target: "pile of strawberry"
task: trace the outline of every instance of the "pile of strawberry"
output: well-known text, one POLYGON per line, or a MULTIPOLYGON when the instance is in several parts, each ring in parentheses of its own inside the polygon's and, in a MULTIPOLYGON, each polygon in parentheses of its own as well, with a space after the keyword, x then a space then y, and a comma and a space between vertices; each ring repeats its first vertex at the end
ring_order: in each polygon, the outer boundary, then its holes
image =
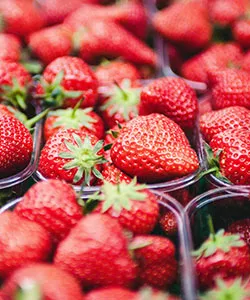
POLYGON ((173 242, 163 235, 151 235, 152 231, 156 228, 161 213, 158 197, 144 186, 137 184, 135 180, 129 183, 112 184, 106 181, 100 191, 85 202, 79 199, 71 186, 58 180, 48 180, 36 184, 30 188, 12 211, 6 211, 0 215, 0 276, 2 283, 0 291, 0 299, 65 299, 69 300, 84 299, 155 299, 178 300, 178 296, 172 296, 163 292, 169 289, 178 279, 178 263, 176 259, 176 248, 173 242))

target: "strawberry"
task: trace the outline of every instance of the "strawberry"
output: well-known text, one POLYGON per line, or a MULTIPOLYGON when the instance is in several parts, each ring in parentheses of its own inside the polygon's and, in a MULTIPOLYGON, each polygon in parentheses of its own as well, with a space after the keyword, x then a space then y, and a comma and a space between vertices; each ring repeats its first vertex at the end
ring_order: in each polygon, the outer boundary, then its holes
POLYGON ((248 16, 246 15, 245 17, 241 18, 236 22, 235 23, 232 30, 233 32, 234 39, 244 48, 250 48, 250 41, 249 43, 250 37, 250 21, 248 16))
POLYGON ((144 64, 154 66, 157 64, 157 59, 156 55, 153 50, 148 47, 148 46, 123 28, 119 25, 113 22, 109 21, 98 20, 95 22, 90 22, 84 27, 83 32, 81 36, 80 49, 80 57, 85 61, 89 63, 95 63, 99 58, 103 56, 109 58, 121 57, 131 62, 139 65, 144 64), (112 39, 109 38, 112 36, 112 39))
POLYGON ((79 58, 75 57, 65 56, 64 57, 60 57, 51 62, 44 70, 41 80, 42 86, 38 84, 37 92, 37 96, 43 99, 47 105, 61 106, 66 107, 74 107, 80 99, 81 97, 85 97, 80 108, 90 107, 94 106, 97 100, 97 90, 98 84, 95 75, 87 64, 79 58))
POLYGON ((58 57, 70 55, 72 46, 71 37, 71 32, 65 27, 58 25, 59 26, 54 26, 42 29, 33 33, 29 36, 28 43, 29 47, 34 55, 46 65, 50 63, 58 57))
POLYGON ((83 299, 88 300, 128 300, 128 299, 132 300, 136 300, 136 292, 131 291, 127 289, 120 287, 109 287, 107 288, 103 288, 94 290, 87 294, 85 298, 83 299))
MULTIPOLYGON (((117 184, 123 181, 127 183, 131 182, 132 178, 127 175, 123 172, 117 168, 111 163, 107 162, 107 163, 103 165, 103 169, 101 173, 103 178, 104 179, 98 179, 96 185, 102 185, 104 181, 104 180, 111 183, 116 184, 117 184)), ((106 155, 105 156, 106 158, 106 155)))
POLYGON ((71 128, 76 129, 90 133, 94 135, 99 139, 103 138, 104 134, 104 125, 102 120, 91 108, 79 109, 77 104, 75 108, 61 109, 56 110, 49 113, 47 118, 44 124, 44 136, 46 141, 54 134, 60 129, 69 129, 71 128))
POLYGON ((187 139, 184 133, 176 123, 163 115, 157 114, 153 114, 146 116, 140 116, 135 118, 129 122, 122 128, 118 137, 115 141, 111 149, 111 158, 114 165, 132 177, 137 176, 140 181, 149 182, 160 182, 175 177, 180 177, 191 173, 198 169, 199 165, 198 159, 195 151, 191 148, 187 139))
POLYGON ((73 229, 68 236, 59 244, 54 260, 55 265, 69 272, 81 280, 83 286, 87 287, 118 286, 129 286, 134 282, 137 270, 136 264, 132 261, 127 248, 127 240, 123 234, 122 228, 117 221, 107 215, 95 213, 93 213, 83 218, 73 229))
POLYGON ((14 34, 19 36, 24 37, 37 30, 43 27, 44 21, 42 17, 39 13, 35 6, 32 2, 24 1, 8 1, 8 5, 5 1, 0 1, 0 13, 4 27, 4 32, 14 34))
POLYGON ((124 79, 128 79, 132 82, 135 82, 140 80, 140 74, 136 67, 132 64, 128 62, 118 61, 110 61, 106 62, 105 62, 97 67, 95 71, 95 74, 98 80, 100 86, 111 86, 116 82, 120 84, 121 84, 124 79))
POLYGON ((212 101, 212 105, 214 109, 221 109, 226 107, 233 106, 237 105, 247 107, 245 108, 250 108, 250 74, 247 73, 241 70, 235 70, 231 69, 220 73, 217 82, 212 89, 212 94, 213 98, 212 101))
POLYGON ((49 235, 46 230, 36 223, 22 218, 11 212, 6 212, 0 215, 0 248, 1 252, 0 261, 0 277, 4 278, 16 269, 22 266, 24 266, 32 262, 44 261, 47 259, 51 249, 51 241, 49 235))
MULTIPOLYGON (((215 156, 212 160, 217 162, 215 167, 216 175, 220 170, 220 173, 233 183, 236 184, 248 185, 250 182, 249 166, 250 142, 249 144, 250 137, 250 133, 249 129, 239 128, 240 129, 229 129, 218 134, 213 136, 210 145, 212 149, 215 156)), ((208 159, 210 166, 211 164, 210 157, 208 159)))
POLYGON ((234 222, 228 227, 227 231, 233 234, 239 234, 241 238, 242 239, 246 242, 249 247, 250 245, 250 219, 243 219, 234 222))
POLYGON ((169 210, 161 215, 159 223, 165 234, 172 236, 176 234, 178 229, 178 226, 175 214, 171 211, 169 210))
POLYGON ((155 14, 153 21, 154 28, 164 37, 174 43, 184 48, 189 51, 191 50, 193 51, 204 48, 209 42, 211 38, 212 32, 211 26, 209 22, 207 12, 200 4, 195 1, 184 1, 182 2, 177 2, 171 5, 155 14), (192 16, 195 10, 195 18, 192 16))
POLYGON ((94 199, 102 202, 97 207, 96 211, 109 215, 113 218, 117 219, 121 225, 123 227, 135 234, 143 234, 150 233, 154 228, 157 222, 159 215, 159 207, 157 201, 157 197, 144 186, 146 185, 140 185, 136 184, 136 179, 127 183, 124 180, 119 183, 113 183, 105 181, 101 188, 100 194, 95 196, 94 199))
POLYGON ((7 115, 6 114, 10 116, 14 116, 14 114, 9 108, 13 109, 12 108, 12 107, 1 104, 0 105, 0 119, 3 115, 7 115))
POLYGON ((250 130, 250 110, 240 106, 232 106, 217 111, 213 111, 203 114, 200 118, 200 129, 202 134, 206 141, 210 142, 213 136, 224 131, 228 129, 235 129, 242 128, 250 130))
POLYGON ((138 236, 133 239, 130 245, 130 249, 132 249, 135 257, 139 264, 139 281, 143 284, 150 285, 157 288, 165 288, 170 285, 176 280, 177 274, 177 262, 175 258, 175 246, 169 239, 162 237, 156 236, 147 235, 143 236, 138 236))
POLYGON ((38 168, 39 172, 46 178, 57 179, 64 180, 72 184, 79 184, 83 183, 89 185, 93 185, 97 178, 102 178, 100 173, 101 169, 100 165, 107 161, 103 158, 102 141, 98 141, 97 137, 86 132, 74 129, 61 129, 54 134, 47 142, 42 150, 38 168))
POLYGON ((0 117, 0 178, 4 178, 17 173, 22 170, 28 165, 30 161, 33 148, 33 144, 32 137, 30 133, 26 127, 18 120, 14 117, 6 114, 0 117))
POLYGON ((9 102, 14 106, 19 107, 24 110, 28 107, 26 103, 28 96, 28 88, 31 81, 31 77, 24 67, 20 64, 15 62, 0 61, 0 99, 9 102))
POLYGON ((0 53, 0 59, 3 60, 11 61, 16 62, 20 59, 21 53, 21 43, 20 41, 15 35, 3 33, 0 33, 0 42, 1 46, 0 53))
POLYGON ((226 43, 224 44, 215 44, 210 46, 210 47, 189 59, 183 64, 181 70, 181 74, 186 78, 190 80, 208 83, 208 74, 209 70, 218 69, 224 69, 230 67, 230 65, 235 65, 239 64, 243 56, 240 48, 237 44, 231 43, 226 43))
POLYGON ((195 124, 196 119, 198 112, 198 101, 194 91, 182 78, 169 77, 157 79, 145 87, 144 87, 141 93, 140 110, 140 115, 147 115, 153 113, 159 113, 163 114, 174 121, 183 128, 193 128, 195 124))
POLYGON ((25 194, 22 199, 15 208, 15 213, 21 217, 25 218, 38 223, 46 229, 52 236, 56 242, 60 241, 68 234, 70 230, 82 216, 82 208, 78 204, 76 194, 71 186, 59 180, 50 180, 39 182, 31 187, 25 194))
POLYGON ((33 299, 74 300, 82 300, 83 296, 79 282, 71 275, 64 271, 52 265, 46 264, 36 263, 19 269, 12 274, 4 284, 2 292, 5 299, 33 299))
POLYGON ((247 245, 240 237, 240 235, 227 233, 226 234, 224 230, 220 230, 216 233, 211 233, 208 239, 203 243, 199 249, 193 252, 196 259, 196 270, 201 288, 207 288, 213 286, 216 278, 220 277, 223 279, 231 279, 240 276, 245 277, 249 275, 250 269, 250 254, 249 249, 247 245))
POLYGON ((137 295, 135 299, 132 300, 136 300, 172 300, 180 300, 180 298, 176 296, 171 295, 162 291, 157 290, 149 287, 143 287, 145 288, 141 288, 137 293, 137 295))

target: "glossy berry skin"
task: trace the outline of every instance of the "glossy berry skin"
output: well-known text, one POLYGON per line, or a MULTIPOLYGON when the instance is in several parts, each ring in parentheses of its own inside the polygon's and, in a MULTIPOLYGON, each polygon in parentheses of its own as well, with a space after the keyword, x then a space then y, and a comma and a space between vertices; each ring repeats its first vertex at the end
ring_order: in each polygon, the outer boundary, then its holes
POLYGON ((74 107, 80 99, 80 97, 84 96, 84 100, 80 108, 90 107, 95 106, 97 99, 97 91, 98 85, 97 80, 93 72, 87 64, 81 59, 76 57, 64 56, 65 57, 60 57, 51 62, 45 69, 43 73, 43 77, 48 83, 52 83, 56 76, 60 71, 64 71, 64 76, 61 85, 66 91, 82 91, 82 95, 78 98, 66 99, 63 104, 63 107, 74 107))
POLYGON ((0 248, 1 252, 0 263, 0 277, 5 278, 11 274, 14 270, 33 262, 45 261, 47 259, 51 249, 51 242, 50 237, 48 232, 38 224, 34 222, 24 219, 11 212, 6 212, 0 215, 0 234, 0 248))
POLYGON ((175 214, 171 211, 166 211, 168 212, 163 213, 160 218, 159 222, 162 229, 166 235, 172 236, 176 234, 178 229, 178 226, 175 214))
POLYGON ((80 57, 89 64, 96 63, 100 57, 114 58, 115 57, 121 57, 130 62, 140 65, 146 65, 155 66, 157 63, 157 59, 156 55, 153 50, 148 47, 145 43, 135 37, 119 25, 111 21, 107 21, 97 20, 98 21, 89 23, 86 27, 86 31, 82 35, 82 39, 80 49, 80 57))
POLYGON ((247 19, 241 19, 236 22, 233 27, 233 35, 236 41, 244 48, 250 48, 250 21, 247 19))
POLYGON ((136 292, 130 291, 130 290, 119 287, 111 287, 107 288, 97 289, 90 292, 86 295, 84 299, 87 300, 108 300, 106 299, 113 300, 128 300, 128 299, 132 300, 136 300, 136 292))
POLYGON ((38 285, 43 298, 43 299, 64 300, 84 300, 83 296, 79 282, 71 275, 64 271, 52 265, 46 264, 36 263, 19 269, 12 274, 4 284, 2 292, 3 292, 4 299, 10 299, 14 298, 18 287, 22 286, 23 282, 28 279, 35 282, 38 285))
POLYGON ((222 149, 222 153, 220 155, 220 169, 223 175, 229 179, 232 183, 237 184, 248 185, 250 182, 250 175, 249 171, 250 159, 250 131, 246 129, 241 128, 237 129, 227 130, 222 132, 214 136, 211 141, 210 146, 215 154, 219 149, 222 149))
POLYGON ((33 148, 33 144, 32 137, 30 133, 26 127, 18 120, 15 117, 4 114, 0 119, 0 179, 17 173, 22 170, 28 165, 30 161, 33 148))
POLYGON ((187 2, 178 2, 171 5, 155 14, 153 21, 153 24, 156 30, 165 38, 172 42, 177 44, 182 47, 186 50, 195 50, 200 49, 204 47, 209 43, 211 36, 212 31, 211 26, 208 19, 207 11, 198 3, 194 1, 189 1, 187 2), (193 15, 194 9, 196 12, 196 16, 194 19, 193 15), (202 35, 199 33, 202 32, 202 35))
POLYGON ((232 106, 217 111, 213 111, 203 114, 200 118, 200 129, 202 134, 206 141, 210 142, 214 135, 222 132, 228 129, 235 129, 239 128, 250 129, 250 111, 244 107, 238 106, 232 106))
POLYGON ((0 53, 0 60, 4 60, 16 62, 20 59, 21 51, 21 43, 20 41, 15 35, 3 33, 0 33, 0 42, 1 46, 0 53))
POLYGON ((219 74, 219 78, 217 83, 212 89, 212 94, 213 98, 212 101, 212 105, 215 110, 227 107, 236 105, 243 106, 250 109, 250 75, 246 72, 239 70, 235 70, 231 69, 223 72, 224 73, 219 74))
POLYGON ((250 219, 243 219, 236 221, 231 224, 230 225, 227 230, 229 232, 235 234, 239 234, 242 240, 243 239, 245 241, 248 246, 250 246, 250 219))
POLYGON ((29 36, 28 43, 29 47, 32 51, 34 55, 46 65, 54 60, 59 57, 70 55, 71 50, 72 48, 71 33, 68 29, 64 27, 59 25, 60 26, 55 26, 42 29, 33 33, 29 36))
POLYGON ((118 137, 115 141, 111 149, 111 158, 115 166, 119 168, 132 177, 137 176, 138 180, 144 182, 162 182, 171 178, 184 176, 197 170, 199 165, 197 156, 194 150, 190 146, 188 141, 184 133, 178 125, 164 115, 156 114, 151 114, 147 116, 140 116, 135 118, 126 124, 122 129, 118 137))
POLYGON ((25 218, 38 223, 46 229, 51 235, 56 243, 57 242, 63 239, 68 234, 71 229, 82 217, 82 209, 79 204, 78 206, 76 194, 71 186, 62 181, 56 180, 40 181, 31 187, 25 194, 22 199, 15 208, 15 213, 21 217, 25 218))
POLYGON ((120 286, 126 287, 131 285, 135 279, 137 269, 135 264, 132 260, 127 249, 127 241, 123 233, 122 228, 117 221, 113 219, 109 216, 96 213, 92 213, 84 218, 73 228, 68 236, 59 245, 54 260, 55 265, 79 278, 85 287, 120 286))
POLYGON ((96 184, 97 185, 102 185, 103 181, 104 180, 113 183, 118 183, 122 181, 124 181, 127 183, 128 183, 133 179, 127 175, 119 169, 113 165, 114 164, 108 162, 108 163, 105 164, 104 163, 102 172, 103 180, 99 179, 98 180, 96 184))
POLYGON ((143 88, 141 93, 140 110, 140 115, 147 115, 153 113, 158 113, 163 114, 174 121, 183 128, 194 128, 195 122, 198 112, 198 101, 195 93, 193 89, 183 80, 179 78, 171 77, 168 77, 155 80, 147 86, 143 88))

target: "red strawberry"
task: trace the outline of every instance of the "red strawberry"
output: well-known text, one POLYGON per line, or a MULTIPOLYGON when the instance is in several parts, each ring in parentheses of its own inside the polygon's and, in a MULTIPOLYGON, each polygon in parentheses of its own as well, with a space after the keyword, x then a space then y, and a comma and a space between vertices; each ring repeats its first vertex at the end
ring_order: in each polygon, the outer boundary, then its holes
POLYGON ((37 30, 43 27, 44 21, 35 6, 32 2, 24 1, 8 1, 8 3, 1 1, 0 4, 0 13, 3 19, 4 28, 4 32, 14 34, 19 36, 24 37, 37 30))
POLYGON ((131 291, 127 289, 120 287, 110 287, 108 288, 96 289, 87 294, 85 298, 83 299, 88 300, 126 300, 130 299, 131 300, 135 300, 136 294, 136 292, 131 291))
POLYGON ((182 2, 177 2, 164 9, 160 11, 154 16, 153 23, 155 29, 167 39, 174 43, 179 45, 187 50, 195 50, 200 49, 206 46, 209 42, 211 38, 212 32, 210 23, 209 23, 207 11, 201 5, 195 1, 186 1, 182 2), (193 16, 195 10, 195 18, 193 16))
POLYGON ((26 267, 21 268, 14 272, 10 278, 4 283, 2 292, 5 299, 12 299, 17 298, 17 294, 19 299, 42 299, 65 300, 84 300, 79 282, 71 275, 64 271, 52 265, 46 264, 33 264, 26 267))
MULTIPOLYGON (((104 180, 108 182, 116 184, 121 182, 123 181, 127 183, 131 182, 132 178, 127 175, 123 172, 117 168, 111 163, 107 163, 103 165, 102 175, 103 179, 98 179, 96 185, 102 185, 104 180)), ((106 155, 105 156, 106 158, 106 155)))
POLYGON ((18 120, 14 117, 6 114, 0 117, 0 179, 17 173, 22 170, 28 165, 30 161, 33 148, 33 144, 32 137, 30 133, 26 127, 18 120))
POLYGON ((71 33, 66 27, 60 26, 55 26, 42 29, 33 33, 29 37, 28 43, 29 47, 32 51, 44 64, 48 64, 54 60, 59 57, 64 56, 70 55, 71 50, 72 46, 71 37, 71 33))
POLYGON ((11 103, 12 105, 17 106, 25 110, 27 106, 26 102, 28 97, 28 86, 31 82, 31 77, 24 67, 20 64, 15 62, 1 61, 0 62, 0 99, 11 103))
POLYGON ((250 162, 250 131, 243 128, 237 129, 229 129, 218 134, 213 136, 210 145, 213 151, 214 155, 218 156, 220 170, 217 170, 230 181, 235 184, 239 184, 246 185, 250 184, 250 175, 248 171, 250 162))
POLYGON ((97 178, 102 178, 100 173, 101 166, 99 165, 107 161, 103 158, 102 141, 98 141, 97 137, 91 134, 86 133, 86 132, 74 129, 61 129, 54 134, 47 142, 42 150, 40 158, 38 170, 45 178, 57 179, 64 180, 72 184, 79 184, 84 183, 88 185, 93 185, 97 178))
POLYGON ((140 116, 135 118, 126 124, 122 129, 118 137, 115 141, 111 149, 111 158, 114 165, 132 177, 137 176, 140 181, 149 182, 160 182, 175 177, 180 177, 191 173, 198 169, 199 164, 197 156, 194 150, 190 146, 188 141, 184 133, 178 125, 168 118, 163 115, 157 114, 152 114, 147 116, 140 116))
POLYGON ((228 129, 233 129, 242 128, 250 130, 250 110, 243 107, 237 106, 232 106, 217 111, 213 111, 203 114, 200 118, 200 129, 202 134, 206 141, 210 142, 214 135, 215 135, 228 129))
POLYGON ((243 219, 234 222, 228 227, 227 231, 233 234, 239 234, 241 238, 242 239, 246 242, 249 247, 250 245, 250 219, 243 219))
POLYGON ((82 216, 82 209, 80 205, 78 205, 76 195, 72 187, 62 181, 56 180, 50 180, 37 183, 28 190, 23 197, 21 202, 15 207, 15 213, 22 217, 38 223, 51 233, 55 241, 57 242, 63 239, 82 216))
POLYGON ((212 90, 212 97, 213 95, 212 104, 214 109, 219 109, 227 107, 236 105, 243 106, 250 109, 250 74, 240 70, 236 70, 230 69, 219 73, 218 81, 215 85, 212 90))
POLYGON ((65 57, 60 57, 53 61, 46 67, 41 80, 43 86, 37 89, 37 96, 42 98, 49 105, 68 107, 74 107, 82 96, 84 100, 82 103, 81 108, 90 107, 94 106, 97 100, 97 89, 98 85, 97 80, 93 72, 87 64, 81 59, 76 57, 64 56, 65 57))
POLYGON ((171 236, 176 234, 178 229, 178 226, 175 214, 171 211, 166 211, 168 212, 164 213, 161 215, 159 223, 160 223, 161 227, 166 234, 171 236))
POLYGON ((215 44, 211 46, 207 49, 200 53, 187 60, 182 66, 181 70, 181 74, 186 78, 190 80, 202 82, 208 82, 208 73, 210 70, 223 69, 230 67, 230 65, 235 65, 240 64, 243 55, 239 46, 235 44, 231 43, 227 43, 223 44, 215 44))
POLYGON ((233 27, 233 34, 234 38, 242 47, 246 48, 250 48, 250 21, 246 14, 246 16, 245 17, 240 19, 236 22, 235 23, 233 27))
POLYGON ((198 101, 194 91, 185 81, 180 78, 170 77, 163 78, 157 79, 142 89, 141 95, 140 108, 140 114, 147 115, 153 113, 159 113, 163 114, 168 117, 174 121, 183 128, 193 128, 195 124, 196 119, 198 112, 198 101))
POLYGON ((0 33, 0 42, 1 46, 0 53, 0 59, 3 60, 12 61, 14 62, 19 60, 20 59, 21 51, 21 44, 19 40, 15 35, 3 33, 0 33))
POLYGON ((95 73, 96 76, 99 82, 100 87, 101 86, 110 86, 114 84, 114 82, 116 82, 120 84, 124 79, 128 79, 132 82, 136 82, 136 81, 140 80, 140 74, 136 67, 131 64, 131 63, 120 61, 111 61, 109 62, 105 62, 96 68, 95 73))
POLYGON ((0 249, 1 253, 0 260, 0 277, 4 278, 16 269, 22 266, 24 266, 32 262, 43 261, 47 259, 51 249, 51 243, 49 235, 46 230, 36 223, 22 218, 11 212, 6 212, 0 215, 0 249))
POLYGON ((150 233, 154 228, 159 216, 159 207, 157 201, 157 197, 143 185, 137 185, 135 180, 128 182, 122 181, 116 184, 105 181, 101 189, 101 193, 93 199, 97 199, 102 202, 97 207, 96 211, 107 214, 118 220, 122 227, 136 234, 143 234, 150 233))
POLYGON ((223 279, 230 279, 234 278, 238 276, 247 277, 250 271, 250 254, 249 249, 245 242, 241 239, 239 235, 234 235, 224 232, 224 230, 220 230, 215 234, 210 234, 209 238, 204 242, 198 250, 194 251, 193 255, 196 257, 196 269, 199 281, 201 287, 205 288, 213 286, 216 279, 219 277, 223 279))
MULTIPOLYGON (((10 116, 14 116, 14 114, 9 108, 11 107, 1 104, 0 105, 0 119, 3 115, 7 115, 6 114, 10 116)), ((11 108, 12 110, 12 107, 11 108)))
POLYGON ((127 249, 127 240, 123 234, 122 228, 117 221, 106 215, 94 213, 85 217, 73 228, 68 236, 59 244, 54 260, 55 264, 64 270, 68 271, 81 280, 83 285, 89 287, 116 286, 128 286, 132 284, 135 279, 137 268, 135 264, 132 260, 127 249))
POLYGON ((60 129, 69 129, 71 128, 76 129, 90 133, 94 135, 99 139, 103 138, 104 134, 104 125, 102 119, 90 108, 82 109, 78 109, 76 104, 76 106, 74 109, 70 108, 66 109, 60 109, 50 112, 44 124, 44 136, 46 141, 54 134, 60 129))
POLYGON ((132 249, 136 259, 139 263, 139 281, 143 284, 150 285, 157 288, 165 288, 170 285, 176 280, 177 274, 177 262, 175 258, 175 247, 172 242, 168 239, 163 237, 155 236, 149 236, 138 236, 134 238, 130 245, 130 249, 132 249))
POLYGON ((96 22, 92 22, 88 24, 84 28, 81 38, 80 55, 83 60, 89 63, 95 63, 97 59, 103 56, 108 58, 112 58, 121 57, 133 63, 138 64, 144 64, 154 66, 157 64, 157 58, 155 53, 144 43, 135 37, 130 33, 114 22, 108 21, 97 20, 96 22), (112 39, 109 38, 112 36, 112 39))

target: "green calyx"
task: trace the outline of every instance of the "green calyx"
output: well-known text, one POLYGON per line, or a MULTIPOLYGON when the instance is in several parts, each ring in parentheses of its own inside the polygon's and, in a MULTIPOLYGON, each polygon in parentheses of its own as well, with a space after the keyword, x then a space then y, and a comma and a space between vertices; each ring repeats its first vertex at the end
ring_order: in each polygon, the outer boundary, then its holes
POLYGON ((26 101, 28 96, 27 87, 25 86, 21 86, 16 78, 13 78, 12 81, 12 86, 10 85, 1 85, 2 93, 1 91, 0 97, 5 101, 15 107, 20 108, 23 110, 27 110, 27 106, 26 101))
POLYGON ((244 282, 243 282, 241 278, 237 278, 234 282, 230 284, 226 284, 226 282, 221 279, 217 279, 216 282, 216 288, 213 290, 209 291, 202 295, 199 299, 204 300, 244 300, 249 298, 250 296, 250 289, 246 287, 249 283, 248 281, 244 282))
POLYGON ((60 71, 56 76, 52 83, 50 84, 44 80, 45 79, 41 76, 35 76, 35 80, 41 81, 40 82, 44 90, 44 94, 40 94, 35 97, 42 99, 43 99, 46 105, 54 107, 61 107, 66 99, 74 98, 78 98, 82 95, 82 91, 66 91, 61 85, 64 75, 64 71, 60 71))
POLYGON ((209 237, 202 245, 198 250, 192 252, 192 255, 196 257, 198 259, 201 257, 208 257, 212 255, 218 250, 220 250, 226 253, 228 253, 232 247, 241 247, 245 245, 245 242, 241 239, 239 234, 229 234, 225 235, 225 231, 226 230, 222 229, 215 233, 217 234, 211 233, 209 237))
POLYGON ((146 185, 138 185, 135 177, 130 183, 121 182, 117 184, 115 184, 105 181, 101 188, 101 193, 95 197, 96 200, 103 201, 102 212, 103 213, 112 208, 119 214, 123 209, 127 210, 131 210, 133 201, 146 201, 146 194, 141 191, 146 188, 146 185))
POLYGON ((14 300, 41 300, 43 299, 42 294, 40 288, 34 281, 29 279, 25 279, 21 284, 18 289, 16 293, 15 292, 14 300))
POLYGON ((79 182, 84 175, 84 180, 83 185, 90 185, 90 180, 92 172, 95 177, 102 179, 101 173, 96 169, 96 165, 104 163, 108 161, 102 156, 97 153, 103 148, 103 141, 101 140, 97 142, 93 147, 88 136, 85 137, 83 142, 78 134, 73 133, 73 136, 75 143, 71 143, 66 140, 64 141, 65 145, 69 151, 67 152, 63 152, 59 153, 59 157, 70 160, 62 167, 66 170, 68 170, 76 168, 77 170, 73 180, 73 184, 79 182))
POLYGON ((124 79, 121 84, 115 83, 115 84, 112 89, 104 93, 104 96, 109 98, 105 104, 101 106, 101 110, 105 110, 111 107, 109 113, 112 117, 115 113, 119 112, 123 117, 128 122, 130 113, 133 113, 134 115, 138 115, 138 106, 140 99, 140 95, 141 89, 139 88, 133 88, 131 87, 131 83, 129 79, 124 79))
POLYGON ((155 293, 151 287, 145 287, 141 289, 140 288, 138 300, 153 300, 151 299, 158 300, 167 300, 168 298, 168 294, 161 291, 156 292, 155 293))

